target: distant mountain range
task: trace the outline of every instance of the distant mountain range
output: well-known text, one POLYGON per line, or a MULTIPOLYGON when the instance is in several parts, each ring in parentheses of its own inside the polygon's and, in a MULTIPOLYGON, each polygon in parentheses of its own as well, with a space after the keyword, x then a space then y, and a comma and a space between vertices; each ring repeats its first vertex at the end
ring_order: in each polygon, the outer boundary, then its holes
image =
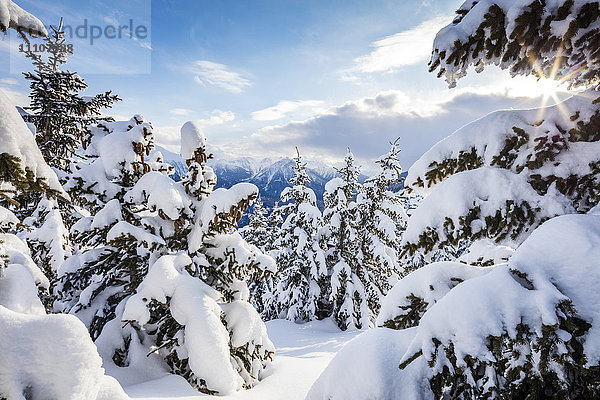
MULTIPOLYGON (((209 164, 217 176, 217 187, 223 187, 228 188, 239 182, 247 182, 255 184, 259 189, 261 197, 266 207, 271 208, 280 197, 282 190, 289 185, 289 181, 294 173, 293 168, 295 161, 289 158, 256 160, 251 158, 239 158, 237 159, 229 159, 209 160, 209 164)), ((311 180, 308 186, 315 192, 317 199, 322 200, 325 184, 338 175, 334 168, 320 162, 307 161, 307 172, 311 180)), ((163 154, 164 160, 175 168, 175 173, 172 177, 178 181, 187 171, 187 166, 179 155, 157 146, 157 150, 163 154)), ((362 182, 367 178, 364 174, 358 178, 362 182)))

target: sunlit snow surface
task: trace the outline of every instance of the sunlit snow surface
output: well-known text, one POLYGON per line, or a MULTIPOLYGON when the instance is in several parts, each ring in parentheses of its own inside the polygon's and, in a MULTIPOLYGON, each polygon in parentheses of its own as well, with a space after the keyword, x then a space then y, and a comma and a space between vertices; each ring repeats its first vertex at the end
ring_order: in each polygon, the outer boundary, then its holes
MULTIPOLYGON (((229 400, 233 399, 258 400, 283 399, 289 400, 304 399, 310 387, 338 351, 349 341, 363 332, 356 330, 342 332, 329 320, 298 324, 284 320, 274 320, 266 323, 269 336, 275 345, 277 350, 269 375, 252 389, 239 391, 234 396, 214 396, 215 399, 229 400)), ((201 394, 191 388, 183 378, 174 375, 170 375, 157 380, 124 388, 133 399, 144 400, 153 400, 168 399, 187 400, 211 398, 211 396, 201 394)))

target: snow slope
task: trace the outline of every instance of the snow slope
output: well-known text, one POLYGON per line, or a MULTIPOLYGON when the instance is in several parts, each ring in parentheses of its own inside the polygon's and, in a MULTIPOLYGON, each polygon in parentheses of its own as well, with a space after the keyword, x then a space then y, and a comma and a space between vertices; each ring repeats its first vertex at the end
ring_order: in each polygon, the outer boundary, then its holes
POLYGON ((212 398, 226 400, 277 400, 284 399, 289 400, 304 399, 309 389, 337 352, 349 341, 363 332, 356 330, 341 332, 331 320, 316 321, 305 324, 297 324, 284 320, 274 320, 266 323, 268 334, 276 347, 276 353, 272 367, 266 378, 250 390, 242 390, 230 396, 208 396, 197 392, 181 377, 169 375, 157 380, 124 388, 132 399, 143 400, 160 400, 164 399, 191 400, 212 398))

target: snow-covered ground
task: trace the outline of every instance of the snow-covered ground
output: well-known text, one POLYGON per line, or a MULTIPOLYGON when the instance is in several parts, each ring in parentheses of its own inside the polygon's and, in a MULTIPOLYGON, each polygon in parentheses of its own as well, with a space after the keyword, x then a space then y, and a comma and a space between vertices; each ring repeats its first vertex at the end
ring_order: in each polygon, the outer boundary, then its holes
POLYGON ((167 399, 188 400, 214 398, 224 400, 240 399, 247 400, 259 400, 282 399, 290 400, 304 399, 311 386, 325 368, 336 353, 349 341, 365 331, 351 330, 342 333, 331 320, 317 321, 304 324, 297 324, 284 320, 274 320, 266 323, 269 336, 275 345, 277 350, 269 375, 252 389, 240 391, 232 396, 210 396, 200 394, 189 386, 183 378, 173 375, 169 375, 160 379, 128 387, 124 389, 133 399, 142 400, 154 400, 167 399))

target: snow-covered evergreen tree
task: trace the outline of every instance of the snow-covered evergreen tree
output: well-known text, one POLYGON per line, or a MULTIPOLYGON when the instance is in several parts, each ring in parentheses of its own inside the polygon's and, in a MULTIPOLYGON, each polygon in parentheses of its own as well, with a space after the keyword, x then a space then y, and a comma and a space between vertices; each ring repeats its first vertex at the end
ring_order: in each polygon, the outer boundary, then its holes
POLYGON ((68 167, 71 157, 75 152, 80 144, 86 145, 89 137, 86 127, 101 120, 111 120, 100 116, 102 109, 112 106, 119 98, 109 92, 85 98, 80 95, 88 86, 78 74, 60 68, 67 62, 67 57, 72 54, 72 47, 66 41, 61 20, 57 27, 51 26, 52 33, 44 38, 44 43, 48 56, 44 58, 43 53, 35 52, 29 41, 25 36, 24 55, 31 60, 36 70, 24 74, 26 79, 30 81, 30 106, 25 108, 31 112, 23 117, 35 126, 37 143, 45 159, 50 166, 64 170, 68 167))
POLYGON ((381 299, 397 281, 402 271, 399 261, 398 249, 402 231, 405 227, 408 218, 406 214, 402 197, 391 191, 391 187, 398 187, 402 182, 402 169, 398 156, 400 150, 397 140, 392 142, 390 151, 375 161, 379 168, 379 172, 366 180, 357 196, 357 222, 358 238, 361 248, 362 262, 357 273, 366 289, 370 320, 374 320, 379 311, 381 299))
POLYGON ((299 322, 308 321, 323 317, 327 306, 327 297, 322 288, 327 273, 324 253, 319 244, 318 231, 321 225, 322 216, 316 204, 316 197, 312 189, 306 186, 311 181, 306 171, 306 166, 297 149, 297 155, 294 159, 294 175, 290 180, 291 185, 283 190, 280 197, 280 206, 272 212, 277 216, 285 215, 285 219, 279 231, 279 237, 275 244, 278 249, 275 253, 278 267, 278 271, 273 283, 273 293, 267 293, 264 299, 265 308, 264 312, 267 318, 285 318, 289 320, 299 322))
MULTIPOLYGON (((271 231, 267 214, 268 211, 264 208, 260 194, 253 205, 252 213, 249 214, 249 223, 239 231, 247 242, 258 247, 263 252, 268 253, 274 246, 272 242, 271 231)), ((250 300, 259 313, 264 313, 264 308, 263 297, 272 291, 272 281, 271 276, 257 275, 252 277, 251 281, 249 282, 250 300)))
POLYGON ((160 156, 145 160, 153 146, 152 127, 138 116, 129 121, 103 123, 96 129, 87 150, 87 160, 77 165, 77 174, 65 185, 69 190, 83 192, 78 200, 91 209, 95 215, 82 218, 73 228, 80 251, 63 264, 61 286, 65 308, 80 317, 87 324, 105 362, 111 368, 142 368, 149 363, 163 362, 171 372, 181 375, 201 392, 225 394, 252 385, 259 380, 274 351, 259 315, 249 303, 246 279, 274 270, 274 261, 244 241, 235 229, 242 213, 257 196, 258 188, 249 184, 239 184, 229 189, 212 190, 216 181, 213 171, 207 165, 206 140, 199 127, 189 121, 182 128, 182 154, 191 168, 185 179, 177 183, 167 176, 169 169, 160 164, 160 156))
POLYGON ((359 233, 359 210, 356 202, 360 187, 358 180, 360 172, 354 161, 354 157, 349 148, 344 160, 345 165, 337 170, 340 177, 330 180, 325 187, 324 199, 325 209, 323 214, 324 220, 324 226, 321 232, 322 246, 327 249, 326 259, 330 281, 330 295, 332 303, 332 318, 341 329, 345 330, 352 325, 358 328, 369 327, 369 318, 368 295, 362 268, 363 264, 363 256, 359 233))
POLYGON ((263 206, 262 198, 259 196, 253 205, 252 213, 249 214, 249 220, 248 225, 241 229, 242 235, 247 242, 256 246, 263 251, 269 246, 269 223, 267 215, 268 211, 263 206))
MULTIPOLYGON (((145 177, 151 168, 144 160, 154 146, 152 126, 138 114, 128 121, 104 122, 88 129, 94 133, 82 159, 72 166, 73 172, 67 176, 65 187, 80 206, 87 208, 93 215, 79 219, 72 228, 72 241, 79 251, 67 260, 60 270, 60 281, 56 290, 64 311, 78 315, 88 327, 94 340, 98 337, 106 323, 115 318, 118 304, 133 293, 147 272, 151 255, 164 250, 165 242, 158 229, 160 228, 151 212, 149 203, 133 195, 135 186, 144 176, 146 182, 154 177, 152 183, 158 183, 155 175, 145 177)), ((166 176, 154 173, 168 180, 166 176)))

